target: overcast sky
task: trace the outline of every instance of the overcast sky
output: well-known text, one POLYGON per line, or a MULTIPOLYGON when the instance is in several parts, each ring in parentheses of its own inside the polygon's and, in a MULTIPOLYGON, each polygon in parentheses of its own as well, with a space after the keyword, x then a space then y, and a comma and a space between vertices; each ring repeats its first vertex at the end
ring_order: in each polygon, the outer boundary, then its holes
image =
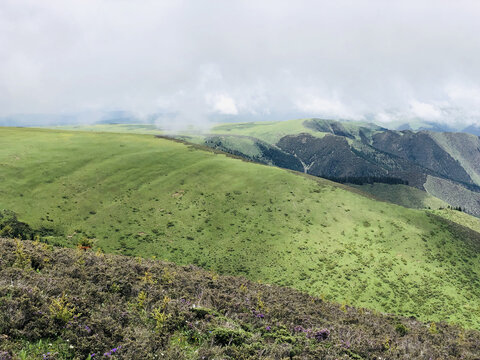
POLYGON ((132 111, 140 116, 154 112, 168 112, 176 115, 172 121, 201 122, 223 115, 242 120, 310 116, 349 119, 372 119, 385 122, 421 119, 432 121, 469 124, 480 123, 480 1, 402 0, 256 1, 77 0, 0 0, 0 115, 43 113, 49 114, 119 110, 132 111))

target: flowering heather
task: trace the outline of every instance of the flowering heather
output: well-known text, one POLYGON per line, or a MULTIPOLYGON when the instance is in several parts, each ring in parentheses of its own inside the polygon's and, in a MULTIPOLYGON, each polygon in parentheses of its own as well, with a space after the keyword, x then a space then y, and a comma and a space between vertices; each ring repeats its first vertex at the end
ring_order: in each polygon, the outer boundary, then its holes
POLYGON ((306 328, 305 330, 302 326, 298 325, 294 327, 294 331, 297 332, 306 332, 306 328))
POLYGON ((109 351, 104 353, 103 355, 106 357, 110 357, 114 354, 123 347, 121 345, 119 346, 114 348, 109 351))
POLYGON ((257 318, 259 318, 263 319, 265 316, 266 315, 261 312, 254 310, 252 311, 253 315, 257 318))
POLYGON ((158 261, 144 259, 140 264, 135 258, 81 252, 82 262, 78 261, 78 253, 70 249, 50 248, 40 249, 27 240, 23 244, 25 254, 41 271, 28 271, 15 265, 16 242, 0 239, 0 350, 0 360, 19 359, 21 351, 27 351, 25 359, 65 360, 136 359, 187 359, 194 352, 197 359, 227 358, 238 359, 340 359, 355 358, 440 360, 445 359, 471 360, 480 358, 480 332, 439 323, 429 326, 412 318, 402 318, 349 307, 346 312, 337 304, 315 298, 292 289, 249 282, 242 278, 218 276, 214 282, 210 273, 193 266, 182 267, 158 261), (53 315, 49 309, 52 299, 57 299, 64 293, 75 313, 66 324, 53 315), (165 315, 162 331, 156 331, 153 309, 160 309, 165 315), (262 301, 268 309, 268 317, 263 311, 251 310, 258 293, 262 293, 262 301), (140 292, 145 294, 142 309, 135 306, 140 292), (160 280, 167 272, 175 275, 170 282, 160 280), (146 283, 140 277, 148 271, 153 281, 146 283), (32 350, 40 343, 42 347, 36 353, 32 350), (120 290, 111 290, 114 282, 120 290), (402 323, 407 331, 400 331, 402 323))
POLYGON ((322 329, 322 330, 315 332, 314 336, 317 341, 319 341, 326 340, 330 335, 330 330, 326 329, 322 329))

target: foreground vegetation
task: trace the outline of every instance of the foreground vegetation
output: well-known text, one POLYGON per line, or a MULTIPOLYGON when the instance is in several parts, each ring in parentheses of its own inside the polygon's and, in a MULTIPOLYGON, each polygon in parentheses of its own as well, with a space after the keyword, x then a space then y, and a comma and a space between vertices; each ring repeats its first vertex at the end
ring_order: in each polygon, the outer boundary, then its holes
POLYGON ((395 358, 436 359, 476 359, 480 353, 480 333, 440 323, 423 324, 415 320, 332 303, 291 289, 255 283, 239 277, 226 277, 191 266, 183 267, 158 261, 114 255, 107 255, 90 250, 54 248, 40 242, 0 239, 0 358, 4 360, 15 359, 307 359, 391 359, 395 358))
POLYGON ((433 214, 373 200, 332 182, 276 168, 250 163, 168 140, 145 135, 94 133, 4 128, 0 133, 0 209, 9 209, 18 214, 18 221, 28 224, 33 232, 50 243, 74 247, 86 239, 109 253, 149 257, 154 256, 181 264, 193 264, 225 274, 241 275, 250 279, 292 287, 329 300, 417 318, 426 321, 447 321, 480 330, 480 242, 477 233, 433 214))

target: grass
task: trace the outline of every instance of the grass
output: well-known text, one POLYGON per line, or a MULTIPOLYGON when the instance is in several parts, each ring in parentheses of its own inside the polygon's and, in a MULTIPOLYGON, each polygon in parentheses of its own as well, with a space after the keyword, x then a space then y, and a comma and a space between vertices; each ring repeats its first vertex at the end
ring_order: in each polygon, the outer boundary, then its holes
POLYGON ((463 212, 451 209, 443 208, 445 209, 433 210, 430 212, 456 223, 469 228, 479 233, 480 233, 480 220, 476 217, 470 215, 463 212))
POLYGON ((300 119, 298 120, 294 120, 275 122, 258 122, 240 123, 224 124, 218 125, 211 129, 211 134, 228 134, 254 137, 270 144, 276 144, 283 136, 304 133, 308 133, 312 135, 320 137, 324 136, 324 133, 320 133, 311 129, 304 127, 303 122, 307 119, 300 119))
POLYGON ((62 249, 31 241, 20 242, 24 256, 30 261, 19 268, 18 253, 19 241, 0 239, 0 356, 1 360, 23 359, 27 360, 108 359, 234 359, 238 360, 257 359, 431 359, 477 359, 480 332, 440 323, 422 323, 413 319, 381 314, 367 309, 358 309, 323 300, 292 289, 256 283, 240 277, 226 277, 191 266, 184 267, 155 260, 102 254, 94 250, 62 249), (67 317, 57 316, 67 308, 71 314, 67 317))
POLYGON ((477 207, 480 202, 480 192, 472 191, 460 185, 448 180, 428 175, 424 187, 428 192, 434 196, 443 198, 450 204, 455 207, 461 206, 464 210, 466 207, 470 214, 480 218, 480 209, 477 207))
POLYGON ((169 140, 143 135, 2 128, 0 134, 0 207, 16 211, 20 219, 35 228, 49 228, 56 234, 49 237, 49 243, 73 246, 85 237, 96 239, 95 244, 106 252, 147 257, 153 256, 181 264, 194 264, 226 274, 242 275, 252 280, 287 286, 342 303, 419 318, 426 321, 446 321, 480 329, 480 243, 471 232, 467 237, 448 221, 425 211, 413 210, 364 197, 332 182, 298 174, 277 168, 250 163, 169 140))
POLYGON ((146 134, 160 135, 164 132, 155 125, 145 124, 94 124, 90 125, 73 125, 57 126, 52 129, 62 130, 81 131, 106 132, 121 133, 146 134))
MULTIPOLYGON (((273 145, 277 143, 283 137, 287 135, 294 135, 302 133, 307 133, 317 137, 322 137, 332 131, 331 124, 339 124, 334 121, 318 119, 296 119, 287 121, 255 122, 244 123, 222 124, 216 126, 211 129, 211 134, 226 134, 240 136, 249 136, 266 142, 273 145), (317 124, 318 128, 304 125, 309 121, 312 125, 317 124)), ((379 128, 371 124, 360 122, 341 122, 341 128, 349 133, 353 136, 358 139, 361 127, 365 133, 370 134, 374 133, 379 128)))
POLYGON ((433 196, 424 191, 405 185, 397 184, 397 185, 377 183, 373 184, 357 185, 350 185, 353 187, 373 195, 378 198, 389 202, 410 208, 420 209, 424 209, 428 208, 433 209, 446 208, 449 204, 433 196))

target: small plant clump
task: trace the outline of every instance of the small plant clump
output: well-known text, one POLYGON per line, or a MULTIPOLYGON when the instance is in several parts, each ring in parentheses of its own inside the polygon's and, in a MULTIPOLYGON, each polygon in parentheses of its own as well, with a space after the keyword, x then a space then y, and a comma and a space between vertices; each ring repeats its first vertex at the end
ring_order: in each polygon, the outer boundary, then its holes
POLYGON ((68 299, 64 292, 60 297, 52 299, 51 303, 49 307, 50 313, 53 319, 57 320, 63 323, 66 323, 75 317, 78 317, 79 315, 75 313, 75 308, 68 300, 68 299))

